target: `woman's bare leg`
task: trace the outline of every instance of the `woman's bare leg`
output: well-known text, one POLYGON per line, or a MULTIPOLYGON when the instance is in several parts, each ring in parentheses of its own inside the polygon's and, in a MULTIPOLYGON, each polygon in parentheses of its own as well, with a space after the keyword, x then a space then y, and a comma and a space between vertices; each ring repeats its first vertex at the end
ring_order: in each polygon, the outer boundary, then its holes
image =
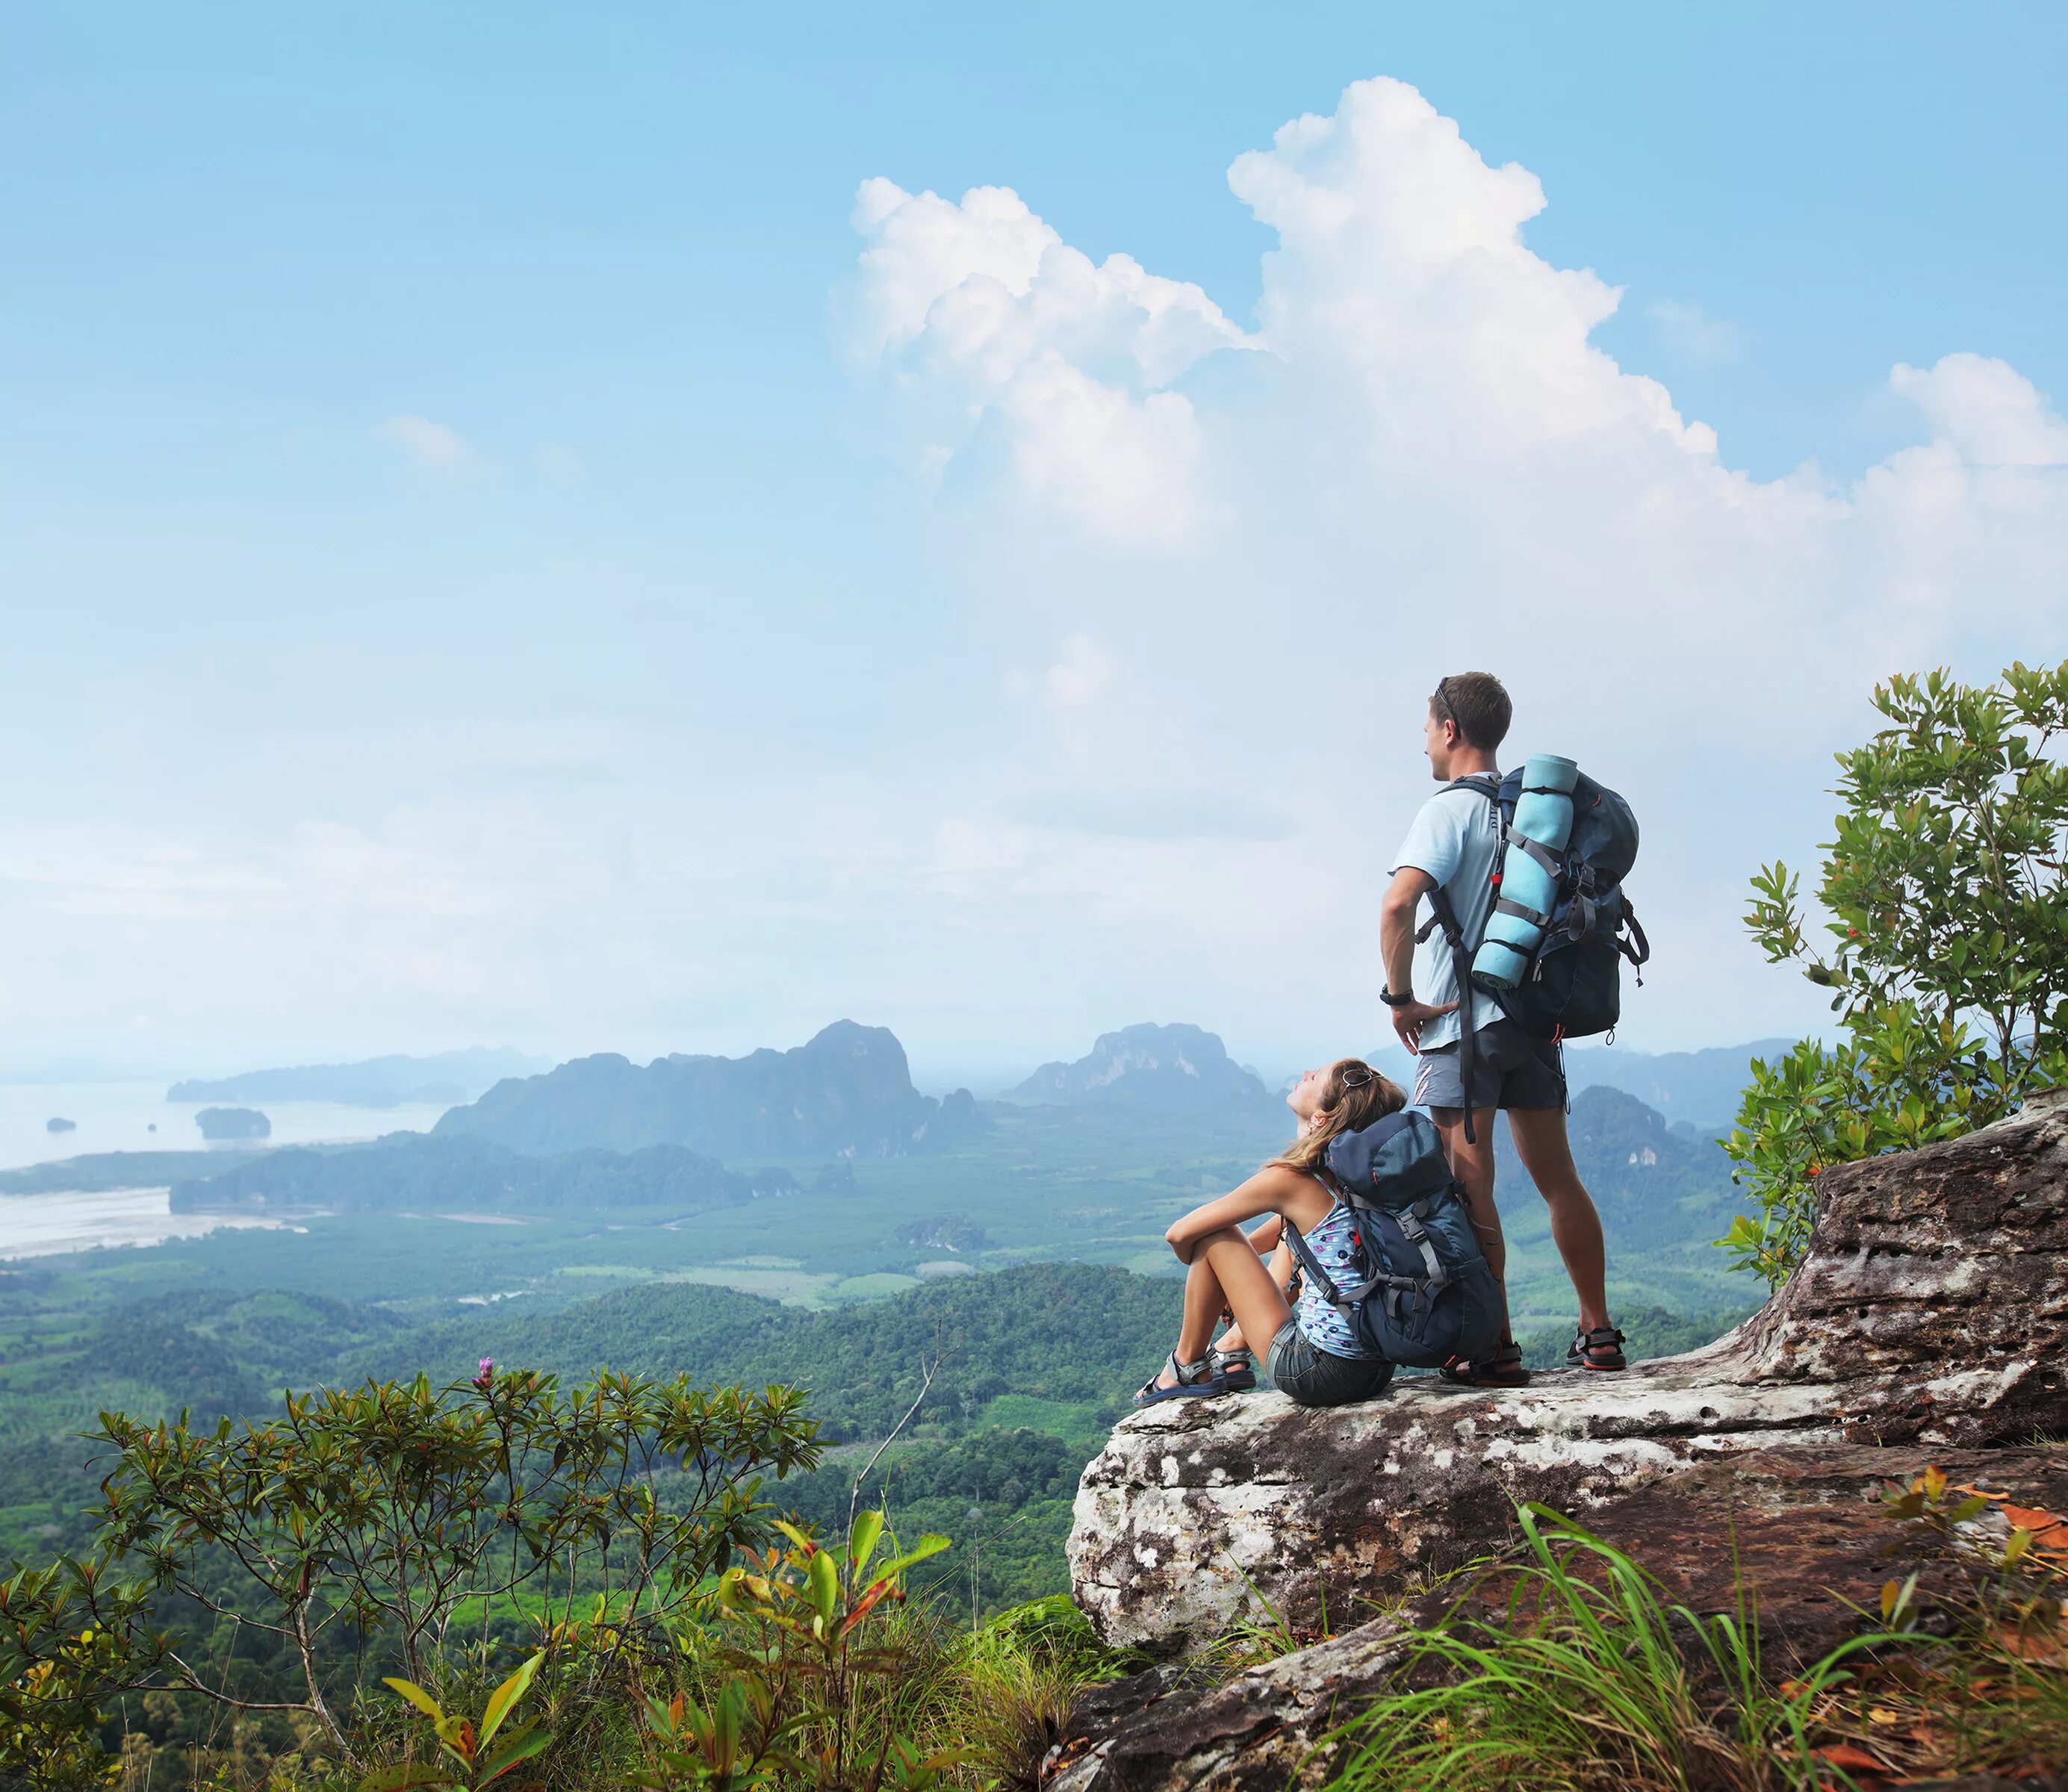
MULTIPOLYGON (((1207 1235, 1196 1245, 1187 1278, 1183 1319, 1175 1355, 1180 1363, 1191 1363, 1204 1356, 1212 1341, 1213 1329, 1224 1308, 1231 1313, 1242 1336, 1269 1339, 1290 1315, 1290 1309, 1266 1264, 1240 1228, 1231 1227, 1207 1235)), ((1158 1378, 1158 1386, 1173 1386, 1167 1367, 1158 1378)))
MULTIPOLYGON (((1265 1259, 1268 1272, 1282 1294, 1290 1285, 1297 1266, 1289 1247, 1280 1242, 1265 1259)), ((1252 1348, 1240 1326, 1233 1324, 1216 1342, 1215 1347, 1230 1351, 1252 1348)), ((1252 1247, 1261 1248, 1260 1235, 1265 1229, 1261 1228, 1248 1235, 1252 1247)), ((1267 1347, 1270 1340, 1268 1335, 1261 1341, 1267 1347)))

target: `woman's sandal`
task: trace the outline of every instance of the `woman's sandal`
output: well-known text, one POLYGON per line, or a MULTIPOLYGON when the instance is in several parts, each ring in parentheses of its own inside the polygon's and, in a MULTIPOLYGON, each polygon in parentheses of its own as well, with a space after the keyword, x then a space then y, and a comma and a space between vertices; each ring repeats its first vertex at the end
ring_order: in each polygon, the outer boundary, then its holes
POLYGON ((1210 1350, 1207 1359, 1223 1392, 1239 1392, 1253 1390, 1257 1385, 1255 1359, 1248 1347, 1226 1351, 1217 1348, 1210 1350))
POLYGON ((1164 1369, 1159 1369, 1134 1397, 1133 1405, 1140 1408, 1174 1399, 1206 1397, 1230 1391, 1215 1375, 1212 1354, 1189 1363, 1179 1363, 1173 1351, 1167 1358, 1164 1369), (1166 1388, 1157 1384, 1165 1368, 1172 1373, 1174 1384, 1166 1388))
POLYGON ((1442 1366, 1439 1373, 1445 1381, 1467 1387, 1518 1387, 1528 1384, 1529 1379, 1519 1346, 1512 1340, 1498 1345, 1494 1351, 1480 1358, 1453 1357, 1442 1366))
POLYGON ((1620 1347, 1626 1341, 1624 1333, 1612 1327, 1580 1330, 1567 1353, 1568 1364, 1591 1370, 1614 1371, 1626 1368, 1626 1361, 1620 1347))

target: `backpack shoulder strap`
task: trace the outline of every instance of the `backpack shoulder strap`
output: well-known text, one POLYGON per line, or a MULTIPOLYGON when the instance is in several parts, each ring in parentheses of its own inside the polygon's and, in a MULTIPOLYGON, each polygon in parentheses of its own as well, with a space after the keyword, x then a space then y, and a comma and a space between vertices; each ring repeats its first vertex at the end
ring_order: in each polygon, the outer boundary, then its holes
POLYGON ((1312 1251, 1297 1225, 1288 1216, 1282 1239, 1291 1249, 1304 1274, 1311 1278, 1325 1300, 1331 1306, 1346 1312, 1351 1303, 1312 1251))

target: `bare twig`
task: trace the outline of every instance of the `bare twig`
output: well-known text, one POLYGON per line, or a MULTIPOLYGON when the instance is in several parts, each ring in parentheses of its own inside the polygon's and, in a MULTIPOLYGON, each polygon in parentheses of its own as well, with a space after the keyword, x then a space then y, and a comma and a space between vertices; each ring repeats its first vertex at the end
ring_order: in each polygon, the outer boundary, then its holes
POLYGON ((944 1358, 937 1326, 936 1349, 930 1364, 922 1359, 924 1371, 921 1388, 908 1410, 878 1445, 852 1486, 847 1534, 852 1536, 861 1489, 889 1446, 917 1413, 927 1395, 944 1358))

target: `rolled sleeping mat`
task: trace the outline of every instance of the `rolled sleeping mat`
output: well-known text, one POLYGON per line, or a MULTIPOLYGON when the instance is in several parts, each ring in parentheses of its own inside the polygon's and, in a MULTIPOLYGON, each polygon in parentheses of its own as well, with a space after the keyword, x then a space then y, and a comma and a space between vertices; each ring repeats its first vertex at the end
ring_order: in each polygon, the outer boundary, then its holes
POLYGON ((1557 872, 1544 860, 1563 851, 1570 837, 1577 768, 1574 761, 1553 755, 1533 755, 1525 764, 1496 902, 1473 961, 1472 981, 1483 986, 1502 989, 1515 988, 1526 972, 1530 957, 1540 945, 1557 894, 1557 872), (1542 859, 1531 848, 1542 849, 1542 859))

